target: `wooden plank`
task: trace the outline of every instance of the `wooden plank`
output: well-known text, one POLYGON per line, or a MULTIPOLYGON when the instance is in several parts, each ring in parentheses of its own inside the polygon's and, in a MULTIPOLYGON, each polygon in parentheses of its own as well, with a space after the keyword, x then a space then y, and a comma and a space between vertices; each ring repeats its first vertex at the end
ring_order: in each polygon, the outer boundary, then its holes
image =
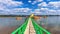
POLYGON ((30 20, 29 18, 28 24, 24 33, 25 34, 36 34, 36 33, 32 24, 31 18, 30 20))

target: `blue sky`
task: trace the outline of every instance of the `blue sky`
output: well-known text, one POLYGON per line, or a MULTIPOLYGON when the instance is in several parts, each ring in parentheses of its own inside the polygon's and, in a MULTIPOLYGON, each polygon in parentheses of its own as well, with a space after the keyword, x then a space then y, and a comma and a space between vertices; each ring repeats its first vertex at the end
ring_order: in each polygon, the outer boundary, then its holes
POLYGON ((29 15, 33 13, 37 15, 60 15, 60 0, 0 0, 0 15, 29 15))

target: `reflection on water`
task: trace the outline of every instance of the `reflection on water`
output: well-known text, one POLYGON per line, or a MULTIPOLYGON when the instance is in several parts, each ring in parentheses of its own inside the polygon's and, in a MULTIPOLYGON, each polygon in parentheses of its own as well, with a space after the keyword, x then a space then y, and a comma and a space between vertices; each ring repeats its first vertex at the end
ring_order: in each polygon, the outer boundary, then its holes
MULTIPOLYGON (((11 34, 12 30, 13 32, 14 30, 15 29, 24 23, 24 22, 26 18, 27 17, 22 17, 22 19, 20 20, 16 20, 16 17, 0 17, 0 34, 11 34)), ((44 28, 51 32, 51 34, 59 34, 60 32, 60 16, 50 16, 46 18, 41 17, 40 19, 36 20, 37 23, 44 28)))
POLYGON ((20 25, 24 22, 25 18, 23 17, 22 16, 22 20, 16 20, 16 17, 0 17, 0 26, 4 26, 3 27, 7 26, 11 26, 20 25))
POLYGON ((50 34, 60 34, 60 16, 50 16, 46 18, 43 18, 43 17, 35 21, 38 23, 38 24, 46 29, 52 33, 50 34))
POLYGON ((18 27, 23 24, 26 18, 27 17, 22 17, 22 19, 20 20, 16 20, 16 17, 0 17, 0 34, 11 34, 12 30, 13 31, 18 27))

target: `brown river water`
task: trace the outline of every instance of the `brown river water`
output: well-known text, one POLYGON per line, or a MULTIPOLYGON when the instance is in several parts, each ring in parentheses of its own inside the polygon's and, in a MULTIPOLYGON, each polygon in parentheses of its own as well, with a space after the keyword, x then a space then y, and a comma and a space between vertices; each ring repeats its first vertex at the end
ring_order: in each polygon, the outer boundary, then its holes
MULTIPOLYGON (((22 17, 22 19, 20 20, 16 20, 16 17, 0 17, 0 34, 11 34, 11 32, 15 30, 17 28, 23 24, 26 18, 27 17, 22 17)), ((52 33, 50 34, 60 34, 60 16, 50 16, 46 18, 41 17, 40 19, 34 20, 38 23, 37 24, 41 26, 50 32, 52 33)))

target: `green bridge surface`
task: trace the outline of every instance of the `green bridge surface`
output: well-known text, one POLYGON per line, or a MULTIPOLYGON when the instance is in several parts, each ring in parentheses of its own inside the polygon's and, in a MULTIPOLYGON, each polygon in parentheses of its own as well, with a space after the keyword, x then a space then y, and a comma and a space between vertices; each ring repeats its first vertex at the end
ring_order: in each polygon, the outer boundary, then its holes
POLYGON ((12 34, 24 34, 24 32, 26 29, 28 22, 29 19, 31 19, 33 25, 36 32, 36 34, 52 34, 50 32, 40 26, 35 22, 33 18, 28 18, 24 21, 26 22, 23 24, 18 28, 11 33, 12 34))

